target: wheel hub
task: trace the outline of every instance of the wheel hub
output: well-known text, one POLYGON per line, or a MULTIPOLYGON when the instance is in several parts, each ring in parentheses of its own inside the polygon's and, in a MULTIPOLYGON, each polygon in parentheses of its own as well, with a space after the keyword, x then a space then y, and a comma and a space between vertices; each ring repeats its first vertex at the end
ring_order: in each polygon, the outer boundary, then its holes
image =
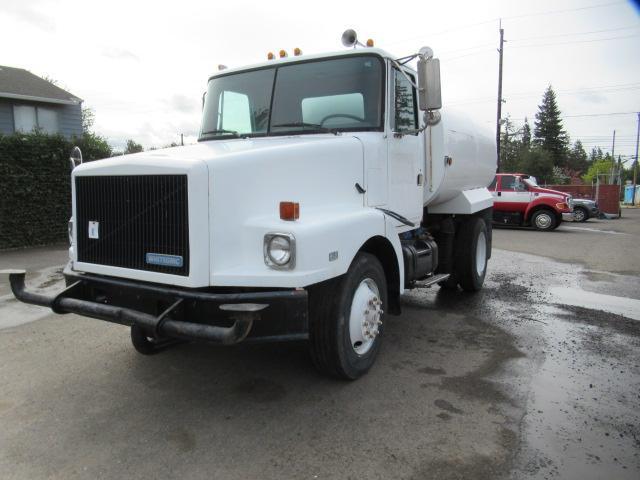
POLYGON ((362 281, 356 289, 353 297, 349 320, 350 336, 351 344, 355 352, 361 355, 367 353, 371 348, 381 329, 383 310, 378 287, 372 279, 368 278, 362 281))
POLYGON ((539 228, 548 228, 551 224, 551 218, 549 215, 545 214, 540 214, 542 215, 538 215, 536 219, 536 223, 539 228))

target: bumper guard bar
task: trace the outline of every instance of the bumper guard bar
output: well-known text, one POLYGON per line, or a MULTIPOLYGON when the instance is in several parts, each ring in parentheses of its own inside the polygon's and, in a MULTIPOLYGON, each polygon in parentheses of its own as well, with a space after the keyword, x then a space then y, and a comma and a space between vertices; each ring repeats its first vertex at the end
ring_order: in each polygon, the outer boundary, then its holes
POLYGON ((259 303, 275 298, 293 297, 298 298, 308 296, 305 290, 292 290, 265 292, 235 293, 211 293, 199 291, 190 291, 151 285, 143 285, 125 280, 84 275, 67 276, 73 282, 65 289, 56 295, 48 295, 27 290, 25 286, 25 270, 2 270, 0 273, 9 274, 9 280, 12 292, 19 301, 50 308, 56 313, 74 313, 128 326, 137 325, 156 337, 163 337, 204 341, 226 345, 235 344, 245 339, 251 330, 254 321, 260 318, 260 313, 270 305, 266 303, 259 303), (178 299, 158 316, 128 308, 75 298, 71 295, 87 282, 107 284, 164 294, 178 299), (219 306, 220 310, 226 311, 234 322, 229 328, 205 324, 175 320, 168 316, 185 300, 225 302, 219 306))

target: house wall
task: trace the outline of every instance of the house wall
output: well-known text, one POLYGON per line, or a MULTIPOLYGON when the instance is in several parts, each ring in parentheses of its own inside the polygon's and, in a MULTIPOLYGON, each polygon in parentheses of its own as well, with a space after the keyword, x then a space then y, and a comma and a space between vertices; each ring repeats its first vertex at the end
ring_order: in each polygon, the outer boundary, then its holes
POLYGON ((13 104, 7 101, 0 99, 0 134, 10 134, 14 132, 13 109, 13 104))
POLYGON ((25 105, 40 106, 57 110, 58 112, 58 121, 59 133, 68 138, 82 135, 82 127, 81 104, 73 105, 66 105, 43 103, 16 101, 9 99, 0 99, 0 134, 10 134, 14 133, 13 105, 25 105))

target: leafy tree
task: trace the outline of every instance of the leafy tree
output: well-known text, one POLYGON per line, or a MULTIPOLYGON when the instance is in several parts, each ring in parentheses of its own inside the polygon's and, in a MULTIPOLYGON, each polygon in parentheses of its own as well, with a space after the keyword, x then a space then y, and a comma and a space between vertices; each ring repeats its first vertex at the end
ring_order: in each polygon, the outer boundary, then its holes
POLYGON ((534 145, 540 147, 550 153, 555 166, 566 167, 566 156, 569 140, 567 135, 563 127, 559 108, 557 104, 555 93, 550 85, 544 93, 542 101, 539 107, 534 126, 534 145))
POLYGON ((112 156, 113 152, 106 139, 92 132, 86 132, 80 137, 74 137, 72 142, 81 149, 83 157, 83 161, 90 161, 108 158, 112 156))
POLYGON ((137 143, 134 140, 130 139, 127 142, 125 150, 124 149, 124 154, 138 153, 144 151, 142 145, 137 143))
MULTIPOLYGON (((591 183, 596 181, 596 176, 602 174, 610 174, 614 164, 612 157, 607 153, 605 156, 595 160, 588 170, 586 174, 581 177, 587 183, 591 183)), ((600 154, 602 153, 600 150, 600 154)))
POLYGON ((82 125, 82 129, 84 133, 89 133, 94 125, 95 119, 95 113, 93 109, 89 107, 83 107, 81 111, 82 125))

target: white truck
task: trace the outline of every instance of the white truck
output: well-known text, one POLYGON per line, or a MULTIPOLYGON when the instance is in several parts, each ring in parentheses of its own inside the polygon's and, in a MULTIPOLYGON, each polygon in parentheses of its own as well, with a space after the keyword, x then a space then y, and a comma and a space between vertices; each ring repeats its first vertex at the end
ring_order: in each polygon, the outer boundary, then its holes
POLYGON ((201 131, 196 145, 145 152, 78 165, 72 172, 72 218, 69 224, 70 260, 64 271, 67 288, 53 297, 25 288, 25 271, 9 272, 13 294, 23 302, 50 307, 56 313, 73 313, 130 326, 133 346, 144 355, 157 352, 173 342, 197 340, 220 344, 254 341, 306 340, 316 368, 327 374, 354 380, 368 371, 379 352, 387 316, 401 314, 400 296, 409 289, 433 285, 475 291, 482 287, 491 250, 492 196, 486 188, 496 173, 496 152, 492 134, 483 134, 462 116, 441 113, 439 62, 426 46, 418 54, 398 59, 381 49, 360 46, 353 31, 346 31, 342 42, 355 48, 334 53, 279 58, 248 67, 220 70, 210 77, 204 99, 201 131), (407 64, 417 58, 416 71, 407 64))

